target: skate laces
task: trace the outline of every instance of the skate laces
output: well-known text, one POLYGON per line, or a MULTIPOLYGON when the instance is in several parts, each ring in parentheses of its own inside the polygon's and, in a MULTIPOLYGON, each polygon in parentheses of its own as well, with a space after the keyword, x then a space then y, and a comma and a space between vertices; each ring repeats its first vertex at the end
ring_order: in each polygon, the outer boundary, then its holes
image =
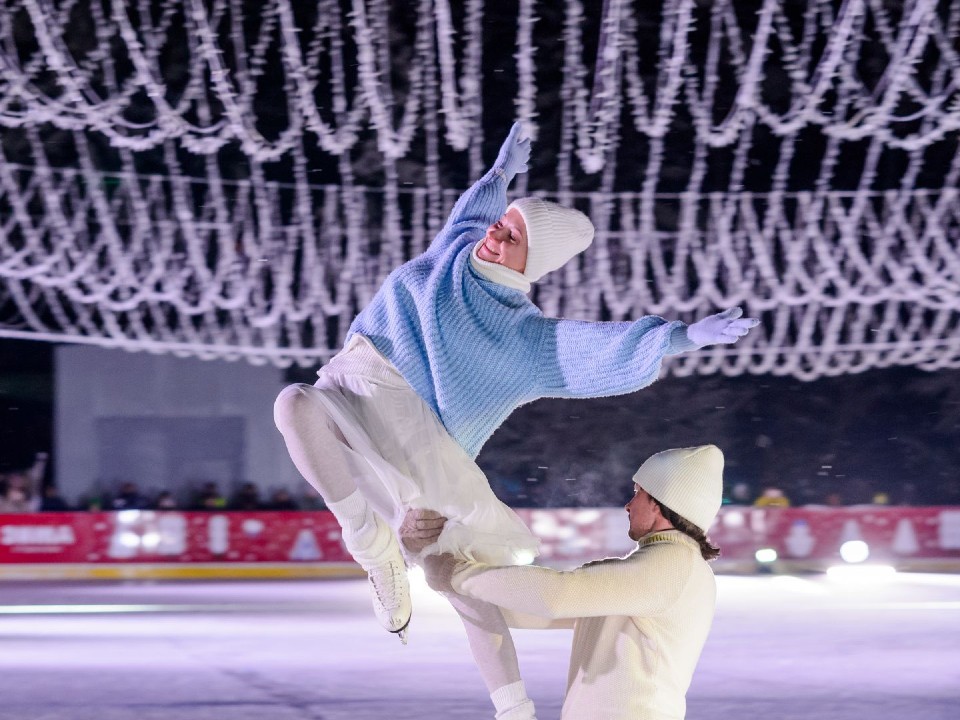
POLYGON ((396 608, 401 605, 405 592, 405 588, 402 579, 402 575, 395 561, 389 561, 370 569, 368 574, 378 602, 385 608, 396 608))

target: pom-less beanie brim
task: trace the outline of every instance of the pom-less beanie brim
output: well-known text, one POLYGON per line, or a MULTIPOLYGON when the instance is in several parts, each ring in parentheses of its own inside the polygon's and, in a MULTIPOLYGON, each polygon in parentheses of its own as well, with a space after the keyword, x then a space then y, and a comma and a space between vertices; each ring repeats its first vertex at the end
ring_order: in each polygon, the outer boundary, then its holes
POLYGON ((527 197, 516 200, 507 208, 519 210, 526 226, 528 249, 526 264, 523 275, 531 281, 537 281, 546 274, 561 267, 572 258, 591 245, 595 232, 593 224, 585 214, 575 209, 566 207, 535 197, 527 197))
POLYGON ((724 455, 714 444, 695 447, 666 450, 650 457, 642 464, 633 477, 634 482, 654 498, 698 527, 706 532, 719 511, 722 501, 724 455))

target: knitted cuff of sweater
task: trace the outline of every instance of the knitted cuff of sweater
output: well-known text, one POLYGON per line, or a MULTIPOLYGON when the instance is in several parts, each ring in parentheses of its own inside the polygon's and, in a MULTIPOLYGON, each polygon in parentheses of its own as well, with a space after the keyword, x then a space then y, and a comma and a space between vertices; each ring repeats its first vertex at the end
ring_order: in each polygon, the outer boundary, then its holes
POLYGON ((672 329, 670 337, 670 348, 667 353, 671 355, 698 349, 701 346, 690 340, 687 334, 687 324, 677 321, 677 325, 672 329))

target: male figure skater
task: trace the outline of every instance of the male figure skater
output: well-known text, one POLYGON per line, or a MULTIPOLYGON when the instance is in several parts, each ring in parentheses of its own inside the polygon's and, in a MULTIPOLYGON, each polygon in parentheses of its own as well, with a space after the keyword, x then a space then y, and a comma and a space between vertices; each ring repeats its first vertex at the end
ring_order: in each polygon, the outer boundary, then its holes
MULTIPOLYGON (((465 561, 450 554, 426 556, 425 566, 430 587, 447 594, 460 594, 500 606, 510 627, 575 629, 561 720, 682 720, 685 715, 685 695, 713 620, 716 591, 715 579, 708 563, 720 554, 705 535, 721 505, 723 456, 717 446, 705 446, 662 451, 645 461, 634 476, 635 494, 627 504, 630 538, 639 544, 627 557, 594 561, 574 570, 562 572, 535 566, 498 567, 465 561)), ((400 537, 427 543, 439 525, 436 513, 422 513, 422 523, 410 516, 400 537)))

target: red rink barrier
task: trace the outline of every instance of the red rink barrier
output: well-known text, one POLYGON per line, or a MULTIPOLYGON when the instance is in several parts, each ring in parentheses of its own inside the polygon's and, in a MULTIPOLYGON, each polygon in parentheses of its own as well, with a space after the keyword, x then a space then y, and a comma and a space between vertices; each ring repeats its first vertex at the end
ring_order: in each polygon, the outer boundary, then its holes
POLYGON ((836 507, 813 506, 794 508, 747 508, 725 507, 711 529, 710 536, 721 548, 725 559, 751 559, 759 548, 775 549, 779 558, 794 561, 841 561, 840 548, 848 541, 863 541, 869 549, 869 560, 896 563, 911 560, 960 560, 960 507, 888 507, 868 506, 836 507))
MULTIPOLYGON (((39 513, 0 515, 0 564, 244 563, 351 563, 342 545, 338 526, 330 512, 233 512, 126 511, 120 512, 39 513)), ((840 546, 850 540, 863 540, 869 548, 870 559, 898 565, 920 560, 947 560, 960 562, 960 507, 815 507, 766 509, 725 506, 710 531, 710 538, 722 548, 722 560, 752 562, 757 549, 774 548, 781 560, 817 565, 840 561, 840 546)), ((541 562, 565 566, 630 550, 626 514, 621 508, 518 510, 542 542, 541 562)))
MULTIPOLYGON (((878 506, 771 508, 724 506, 707 535, 721 549, 720 566, 727 563, 754 564, 759 549, 775 549, 778 560, 799 567, 819 568, 842 562, 840 547, 849 540, 866 542, 870 560, 905 567, 940 561, 945 568, 951 562, 960 570, 960 507, 888 507, 878 506)), ((629 550, 633 544, 626 538, 627 520, 623 509, 529 510, 525 518, 543 543, 543 558, 556 564, 569 565, 608 555, 621 554, 629 550)))
POLYGON ((224 512, 134 511, 115 512, 43 513, 34 514, 0 515, 0 563, 161 563, 350 562, 351 558, 342 547, 339 525, 329 512, 224 512))

